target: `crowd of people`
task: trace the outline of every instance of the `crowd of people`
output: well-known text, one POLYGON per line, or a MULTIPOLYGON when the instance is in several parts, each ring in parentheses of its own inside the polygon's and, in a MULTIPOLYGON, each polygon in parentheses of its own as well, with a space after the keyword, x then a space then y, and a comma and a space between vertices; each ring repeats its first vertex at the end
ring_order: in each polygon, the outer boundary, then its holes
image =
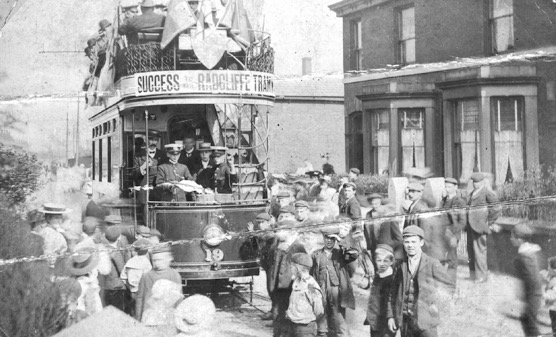
MULTIPOLYGON (((439 308, 447 303, 440 303, 454 295, 457 281, 458 249, 462 235, 466 235, 470 275, 468 279, 477 284, 488 282, 487 251, 487 236, 501 228, 495 223, 500 213, 498 201, 485 175, 477 172, 471 176, 472 192, 465 193, 458 189, 458 180, 446 176, 440 202, 435 205, 423 198, 424 180, 413 177, 406 190, 406 202, 401 205, 401 210, 380 194, 366 192, 358 169, 352 168, 348 174, 338 174, 338 190, 330 186, 331 178, 320 172, 307 172, 313 179, 308 184, 297 179, 290 190, 274 191, 270 213, 258 215, 259 230, 275 229, 276 233, 273 237, 267 234, 261 238, 261 264, 267 275, 267 289, 272 302, 272 310, 261 318, 273 321, 274 336, 350 336, 345 317, 346 308, 355 309, 354 285, 370 290, 365 324, 370 326, 370 336, 436 336, 442 313, 439 308), (320 290, 323 310, 314 303, 306 315, 298 316, 288 308, 298 302, 296 283, 305 281, 309 302, 320 290), (366 286, 355 283, 355 274, 360 267, 371 280, 366 286), (334 208, 327 207, 328 213, 319 217, 320 203, 335 202, 340 214, 334 214, 334 208), (315 224, 321 229, 322 239, 316 244, 310 238, 311 228, 315 224), (327 191, 331 198, 323 196, 322 191, 327 191), (325 223, 334 223, 328 228, 325 223)), ((537 317, 543 298, 554 307, 554 260, 549 261, 549 271, 540 273, 538 254, 541 248, 531 242, 533 231, 527 224, 521 224, 512 229, 512 242, 518 249, 516 264, 517 274, 522 281, 527 305, 520 319, 526 335, 540 335, 537 317), (543 295, 542 277, 548 281, 547 292, 543 295)), ((555 323, 556 314, 552 310, 549 314, 555 323)))
MULTIPOLYGON (((346 309, 356 309, 354 287, 368 290, 367 320, 371 336, 411 336, 435 336, 442 317, 441 302, 455 293, 457 280, 458 247, 464 233, 467 237, 470 277, 477 284, 488 282, 486 242, 488 235, 499 229, 495 222, 499 214, 497 199, 484 174, 475 172, 470 178, 474 189, 467 195, 458 190, 458 180, 444 177, 444 190, 439 204, 435 205, 423 197, 424 181, 412 178, 406 190, 407 202, 401 204, 401 211, 382 194, 366 190, 359 171, 354 168, 348 173, 327 175, 318 171, 308 172, 309 182, 299 179, 288 185, 270 181, 272 197, 267 212, 259 214, 246 228, 258 243, 261 268, 266 272, 267 290, 273 307, 261 319, 272 321, 273 336, 350 336, 349 327, 346 322, 346 309)), ((105 306, 112 305, 147 324, 173 330, 177 325, 171 320, 183 298, 181 276, 170 266, 173 258, 170 244, 164 244, 164 235, 152 228, 122 224, 121 216, 102 213, 98 208, 83 216, 82 234, 77 237, 64 229, 65 214, 71 212, 64 205, 48 203, 29 213, 28 221, 51 267, 53 278, 64 290, 72 324, 99 311, 105 306), (64 259, 56 258, 66 253, 72 253, 64 259)), ((176 183, 183 179, 194 179, 197 183, 225 193, 218 178, 234 175, 233 156, 227 156, 225 150, 202 143, 196 151, 193 139, 186 138, 182 144, 168 144, 166 154, 158 149, 154 137, 147 145, 138 141, 139 150, 134 158, 134 171, 144 184, 152 172, 157 186, 176 183), (222 163, 225 167, 221 176, 216 170, 222 163), (227 158, 229 163, 219 162, 217 158, 227 158), (205 178, 203 172, 210 168, 205 178)), ((526 335, 539 335, 537 316, 544 299, 550 307, 550 317, 556 324, 556 271, 556 259, 549 260, 549 270, 541 272, 538 257, 541 248, 532 242, 533 230, 526 224, 519 224, 512 231, 512 242, 517 248, 516 269, 523 285, 527 304, 520 320, 526 335)))

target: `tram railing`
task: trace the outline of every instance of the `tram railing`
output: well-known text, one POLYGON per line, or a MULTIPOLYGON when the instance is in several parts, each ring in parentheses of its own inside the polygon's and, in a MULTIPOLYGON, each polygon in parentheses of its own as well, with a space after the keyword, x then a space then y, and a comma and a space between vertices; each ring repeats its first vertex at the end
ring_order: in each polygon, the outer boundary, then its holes
MULTIPOLYGON (((166 48, 162 49, 159 42, 150 41, 146 43, 131 45, 118 51, 116 55, 116 81, 125 76, 129 76, 138 73, 158 71, 177 70, 198 70, 205 69, 195 54, 193 50, 179 50, 178 44, 177 39, 166 48)), ((215 69, 245 70, 274 73, 274 51, 271 46, 270 36, 267 36, 263 39, 252 43, 246 50, 234 53, 230 53, 226 52, 220 61, 215 67, 215 69)))

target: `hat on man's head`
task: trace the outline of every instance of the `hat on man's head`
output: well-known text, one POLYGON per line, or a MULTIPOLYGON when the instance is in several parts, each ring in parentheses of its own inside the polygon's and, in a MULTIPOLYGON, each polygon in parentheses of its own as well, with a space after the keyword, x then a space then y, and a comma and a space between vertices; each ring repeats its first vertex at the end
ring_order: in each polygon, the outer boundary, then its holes
POLYGON ((198 152, 199 151, 203 152, 206 151, 210 151, 212 152, 213 150, 210 143, 201 143, 199 146, 198 152))
POLYGON ((269 214, 267 213, 259 213, 256 218, 256 221, 270 221, 270 219, 271 219, 269 214))
POLYGON ((323 235, 327 237, 331 235, 337 235, 340 233, 340 229, 336 226, 334 227, 327 227, 322 229, 321 232, 323 235))
POLYGON ((108 241, 113 242, 117 240, 121 234, 122 232, 120 226, 109 226, 111 227, 107 227, 105 231, 105 236, 108 241))
POLYGON ((374 199, 381 199, 382 201, 383 196, 377 193, 373 193, 367 197, 367 200, 370 201, 374 199))
POLYGON ((67 270, 71 275, 76 276, 80 276, 88 274, 91 271, 98 265, 99 260, 99 256, 97 252, 95 247, 86 246, 82 248, 77 249, 74 253, 68 260, 67 270))
POLYGON ((307 201, 303 200, 299 200, 295 202, 294 205, 295 208, 300 208, 304 207, 309 209, 310 207, 309 208, 309 203, 307 201))
POLYGON ((445 183, 448 183, 453 184, 457 186, 458 185, 458 181, 454 178, 448 177, 444 179, 445 183))
POLYGON ((106 216, 104 219, 105 222, 111 224, 118 224, 122 223, 122 218, 118 215, 114 215, 113 214, 106 216))
POLYGON ((107 27, 111 26, 111 24, 108 20, 104 19, 99 22, 99 32, 100 32, 104 31, 107 27))
POLYGON ((94 38, 91 38, 87 40, 87 43, 88 47, 92 47, 92 46, 96 45, 96 41, 98 41, 94 38))
POLYGON ((410 191, 417 191, 422 192, 424 189, 423 185, 421 183, 415 182, 413 182, 409 184, 408 189, 410 191))
POLYGON ((469 178, 475 182, 480 182, 485 179, 485 177, 483 173, 479 172, 474 172, 471 176, 471 178, 469 178))
POLYGON ((528 225, 524 223, 520 223, 522 224, 517 224, 512 230, 513 235, 517 238, 522 239, 528 240, 532 237, 533 233, 533 229, 528 225))
POLYGON ((403 236, 418 236, 423 239, 424 237, 424 231, 420 227, 413 225, 406 227, 403 231, 403 236))
POLYGON ((347 182, 349 183, 346 183, 344 188, 351 187, 352 187, 355 192, 357 188, 357 187, 355 183, 351 182, 347 182))
POLYGON ((289 198, 290 196, 290 194, 286 191, 281 191, 277 194, 277 198, 289 198))
POLYGON ((224 146, 213 146, 211 147, 214 156, 219 157, 227 153, 228 148, 224 146))
POLYGON ((150 235, 155 237, 162 238, 163 236, 161 232, 154 228, 151 228, 150 231, 150 235))
POLYGON ((149 8, 153 7, 157 6, 156 5, 153 0, 145 0, 141 3, 141 7, 149 8))
POLYGON ((136 234, 139 235, 140 235, 144 237, 149 237, 152 235, 151 232, 150 228, 146 226, 142 225, 138 226, 137 225, 136 234))
POLYGON ((175 143, 171 143, 164 146, 167 152, 167 153, 175 155, 180 153, 182 146, 178 144, 175 143))
POLYGON ((387 252, 393 255, 394 253, 394 252, 393 248, 389 245, 385 244, 377 244, 376 249, 375 247, 375 252, 382 250, 387 252))
POLYGON ((358 175, 360 174, 360 170, 357 168, 350 168, 350 172, 351 172, 358 175))
POLYGON ((170 253, 172 252, 172 248, 171 244, 165 243, 160 243, 162 244, 157 244, 152 251, 151 254, 166 253, 170 253))
POLYGON ((294 263, 310 268, 313 266, 313 262, 311 257, 306 253, 296 253, 292 255, 291 262, 294 263))
POLYGON ((153 245, 153 244, 150 240, 143 238, 141 238, 133 243, 132 246, 134 248, 140 250, 146 250, 152 247, 153 245))
POLYGON ((175 310, 174 317, 174 325, 180 332, 179 336, 186 335, 194 335, 202 331, 208 331, 216 313, 216 309, 214 304, 211 299, 203 295, 197 294, 188 297, 179 304, 175 310))
POLYGON ((286 213, 294 214, 295 216, 295 210, 292 206, 288 205, 280 208, 279 214, 286 213))
POLYGON ((45 214, 64 214, 69 213, 73 210, 66 208, 66 206, 62 204, 52 203, 45 203, 40 207, 38 211, 41 212, 45 214))

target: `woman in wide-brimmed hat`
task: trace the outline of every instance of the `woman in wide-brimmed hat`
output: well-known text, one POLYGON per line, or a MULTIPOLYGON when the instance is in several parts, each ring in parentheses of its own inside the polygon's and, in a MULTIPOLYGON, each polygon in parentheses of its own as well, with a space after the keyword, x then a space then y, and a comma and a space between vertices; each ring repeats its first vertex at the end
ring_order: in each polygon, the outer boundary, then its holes
POLYGON ((69 258, 66 267, 67 272, 81 284, 82 293, 77 300, 77 309, 85 312, 89 315, 102 311, 102 303, 100 297, 100 288, 98 282, 98 266, 100 259, 99 253, 95 247, 88 246, 79 249, 69 258))

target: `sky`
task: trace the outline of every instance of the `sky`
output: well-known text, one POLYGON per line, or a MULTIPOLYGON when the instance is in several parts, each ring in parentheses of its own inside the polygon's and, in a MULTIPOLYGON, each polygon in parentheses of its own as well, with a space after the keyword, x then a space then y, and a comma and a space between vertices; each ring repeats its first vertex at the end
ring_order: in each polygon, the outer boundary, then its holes
MULTIPOLYGON (((67 0, 47 1, 31 0, 9 0, 0 7, 0 19, 4 20, 8 9, 16 3, 15 9, 4 26, 0 25, 0 114, 10 113, 20 120, 24 132, 14 132, 15 138, 22 138, 29 142, 30 152, 44 152, 44 138, 49 139, 48 130, 59 130, 57 139, 65 145, 67 117, 75 122, 77 111, 76 97, 88 72, 88 61, 83 52, 87 39, 93 36, 98 29, 98 22, 105 18, 112 22, 118 0, 67 0)), ((301 76, 302 57, 312 57, 312 72, 322 74, 342 72, 342 22, 327 6, 337 1, 323 0, 244 0, 252 15, 251 21, 255 29, 263 29, 271 34, 275 55, 275 74, 279 77, 301 76)), ((84 145, 88 136, 87 113, 81 105, 81 129, 78 135, 84 145)), ((65 146, 55 146, 47 155, 65 157, 65 146)))

